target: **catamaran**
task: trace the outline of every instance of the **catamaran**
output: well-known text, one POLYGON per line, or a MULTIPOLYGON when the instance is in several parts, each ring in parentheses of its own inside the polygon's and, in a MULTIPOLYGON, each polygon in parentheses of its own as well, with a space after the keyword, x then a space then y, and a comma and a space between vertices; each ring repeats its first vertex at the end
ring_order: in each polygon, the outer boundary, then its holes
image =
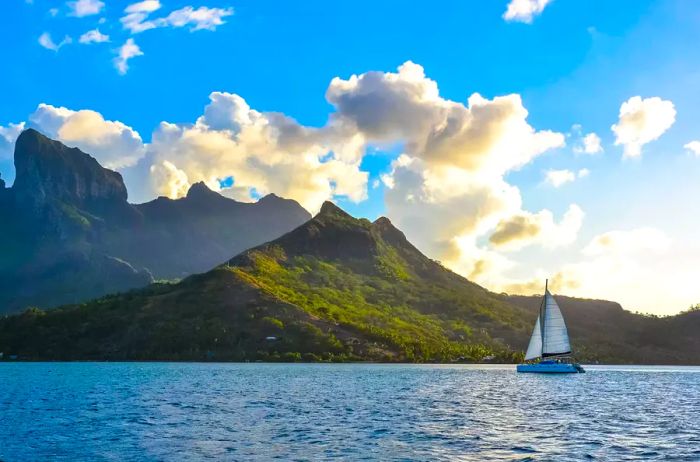
POLYGON ((526 363, 517 365, 517 372, 540 373, 581 373, 586 371, 581 366, 571 360, 571 348, 567 329, 560 309, 555 299, 548 290, 546 281, 545 288, 545 293, 541 302, 539 313, 525 356, 526 363))

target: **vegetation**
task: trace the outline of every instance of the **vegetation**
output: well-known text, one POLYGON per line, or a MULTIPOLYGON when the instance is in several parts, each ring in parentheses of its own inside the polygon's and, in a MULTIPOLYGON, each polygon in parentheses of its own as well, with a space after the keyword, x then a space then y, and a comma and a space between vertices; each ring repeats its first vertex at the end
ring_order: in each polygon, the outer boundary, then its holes
POLYGON ((355 219, 329 204, 318 217, 278 240, 245 253, 206 274, 190 277, 176 284, 155 284, 146 289, 102 298, 89 303, 67 306, 51 311, 32 310, 0 320, 0 351, 31 359, 168 359, 349 361, 353 360, 400 361, 516 361, 521 354, 516 346, 528 335, 523 310, 496 299, 493 295, 433 263, 409 244, 400 232, 385 222, 377 224, 355 219))
MULTIPOLYGON (((521 358, 537 314, 540 297, 522 297, 493 294, 446 269, 421 254, 383 217, 373 223, 353 218, 328 202, 314 219, 278 239, 245 252, 209 272, 174 283, 153 284, 147 288, 48 311, 32 309, 18 315, 0 318, 0 352, 26 359, 278 361, 303 361, 518 362, 521 358)), ((633 314, 610 302, 557 297, 568 323, 577 358, 584 361, 643 363, 698 363, 700 311, 694 310, 676 317, 657 319, 633 314)))

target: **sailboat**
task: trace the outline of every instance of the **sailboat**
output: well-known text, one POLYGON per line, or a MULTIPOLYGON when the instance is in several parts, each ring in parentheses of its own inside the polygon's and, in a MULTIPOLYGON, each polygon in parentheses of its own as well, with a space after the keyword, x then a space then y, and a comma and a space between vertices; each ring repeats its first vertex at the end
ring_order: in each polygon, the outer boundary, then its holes
POLYGON ((517 372, 538 373, 581 373, 585 372, 582 366, 571 361, 571 348, 568 333, 564 319, 558 304, 548 289, 546 280, 544 295, 540 305, 539 315, 535 324, 531 338, 524 358, 526 363, 517 365, 517 372))

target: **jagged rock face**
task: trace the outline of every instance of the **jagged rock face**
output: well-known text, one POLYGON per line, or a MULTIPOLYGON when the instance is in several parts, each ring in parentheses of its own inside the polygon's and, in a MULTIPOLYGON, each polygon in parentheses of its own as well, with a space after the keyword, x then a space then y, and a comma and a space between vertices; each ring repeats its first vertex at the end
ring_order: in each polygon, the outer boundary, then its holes
POLYGON ((104 168, 92 157, 76 148, 69 148, 61 143, 52 140, 29 128, 18 137, 15 148, 15 157, 16 179, 12 189, 20 203, 38 205, 54 199, 82 207, 98 206, 111 203, 126 203, 127 191, 120 174, 104 168))

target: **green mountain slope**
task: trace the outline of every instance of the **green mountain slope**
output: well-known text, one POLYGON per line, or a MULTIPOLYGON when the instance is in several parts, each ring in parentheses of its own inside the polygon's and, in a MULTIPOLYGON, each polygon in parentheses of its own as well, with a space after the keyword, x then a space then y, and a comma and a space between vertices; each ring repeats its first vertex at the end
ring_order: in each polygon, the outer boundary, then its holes
POLYGON ((0 321, 0 350, 29 358, 74 359, 215 359, 238 360, 311 358, 421 361, 480 360, 491 354, 503 362, 517 359, 519 347, 526 340, 530 326, 526 310, 506 302, 424 257, 386 218, 372 222, 354 219, 329 202, 314 219, 276 240, 243 253, 208 273, 190 277, 176 285, 155 285, 145 289, 46 312, 34 310, 0 321))

